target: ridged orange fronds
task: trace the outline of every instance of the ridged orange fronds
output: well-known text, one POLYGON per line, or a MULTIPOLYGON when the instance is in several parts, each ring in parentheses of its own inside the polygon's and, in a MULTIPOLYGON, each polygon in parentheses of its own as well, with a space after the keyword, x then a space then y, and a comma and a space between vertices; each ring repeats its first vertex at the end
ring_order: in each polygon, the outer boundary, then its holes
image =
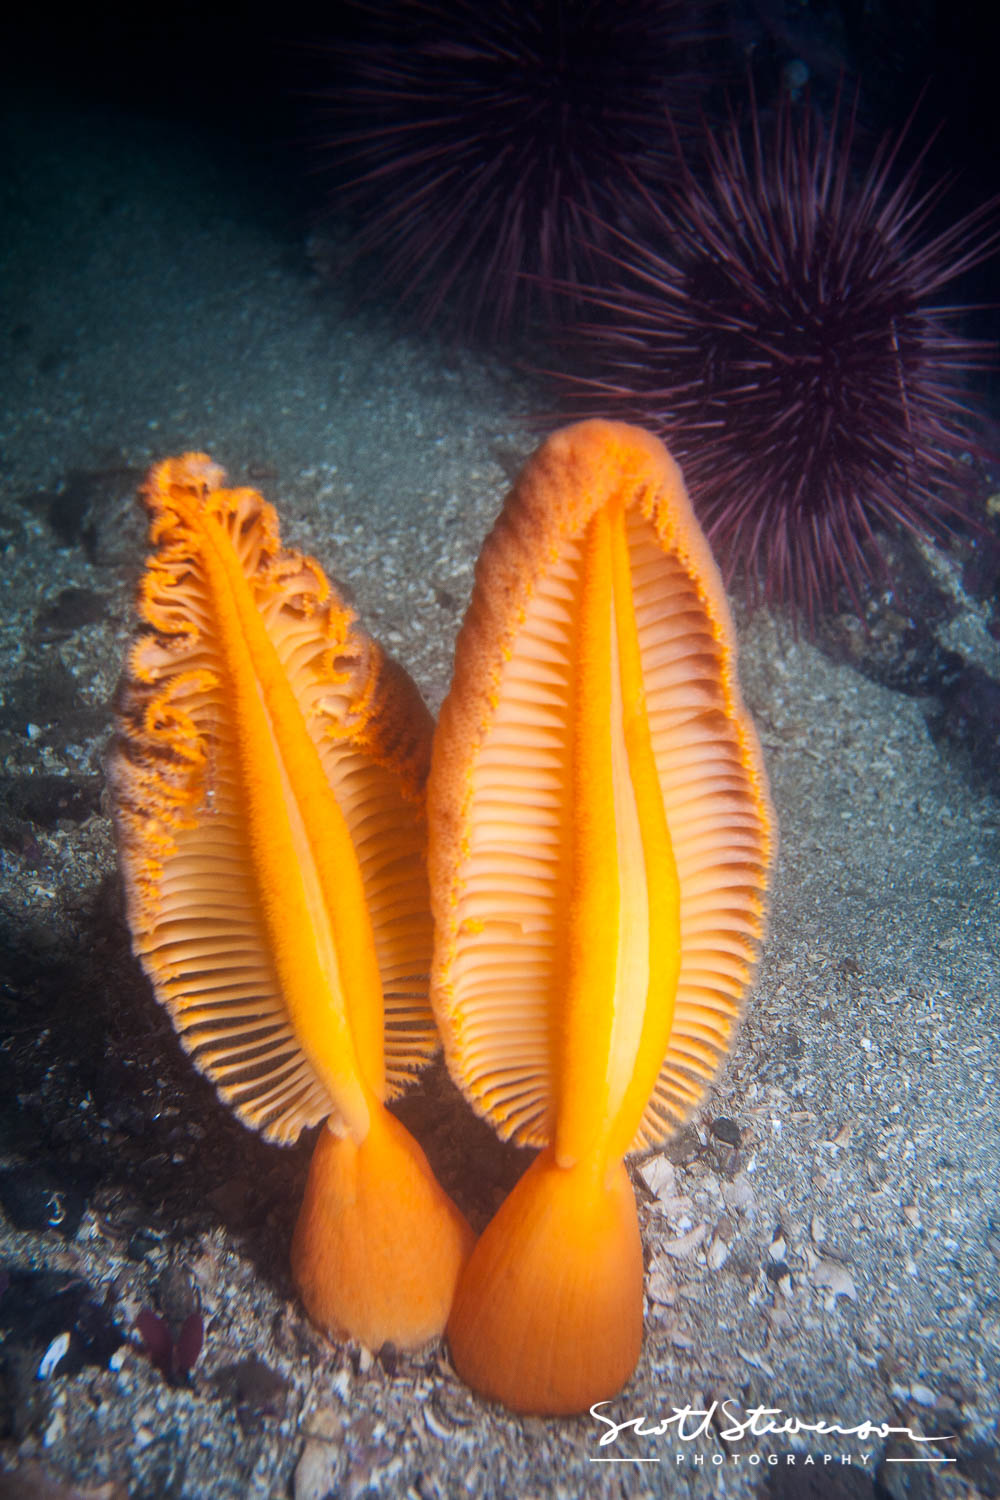
POLYGON ((149 560, 137 605, 145 629, 131 649, 119 696, 109 775, 134 948, 192 1057, 245 1122, 280 1143, 325 1118, 336 1132, 362 1141, 380 1101, 397 1093, 434 1050, 436 1037, 426 994, 431 946, 422 798, 432 721, 411 681, 360 628, 312 559, 281 547, 275 513, 252 489, 223 489, 224 471, 195 453, 157 466, 144 489, 155 553, 149 560))
POLYGON ((431 889, 437 927, 432 994, 451 1072, 470 1099, 506 1139, 554 1147, 563 1165, 601 1149, 611 1158, 664 1139, 703 1097, 732 1040, 763 932, 765 883, 772 854, 771 814, 757 738, 740 698, 732 622, 717 568, 692 512, 679 469, 658 440, 636 428, 594 420, 557 432, 525 467, 480 555, 472 600, 458 640, 452 687, 441 712, 428 791, 431 889))

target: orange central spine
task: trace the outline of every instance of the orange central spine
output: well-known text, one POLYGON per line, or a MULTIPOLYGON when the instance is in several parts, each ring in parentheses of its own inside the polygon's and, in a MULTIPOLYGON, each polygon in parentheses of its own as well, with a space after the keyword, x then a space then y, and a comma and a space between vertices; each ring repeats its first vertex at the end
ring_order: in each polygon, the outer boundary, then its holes
POLYGON ((350 1134, 360 1142, 368 1132, 371 1102, 384 1094, 383 999, 372 931, 354 846, 274 647, 267 634, 238 561, 226 536, 214 536, 215 526, 186 505, 186 518, 205 538, 203 555, 240 725, 240 758, 254 859, 258 868, 263 910, 289 1014, 304 1049, 325 1084, 350 1134))
POLYGON ((571 764, 569 896, 557 1048, 559 1091, 555 1144, 556 1163, 566 1168, 594 1153, 612 1162, 622 1158, 632 1143, 669 1042, 680 959, 679 884, 649 731, 641 659, 632 594, 625 515, 621 506, 608 506, 595 513, 584 538, 577 626, 571 764))
POLYGON ((668 1047, 673 1023, 681 957, 680 884, 650 732, 624 513, 619 509, 612 535, 612 565, 624 739, 630 782, 641 832, 643 876, 647 903, 648 953, 648 989, 644 1000, 636 1050, 627 1074, 629 1079, 617 1109, 608 1153, 614 1159, 620 1159, 630 1150, 668 1047))
POLYGON ((613 1014, 609 1000, 614 992, 620 892, 617 871, 612 754, 608 729, 612 713, 611 624, 613 600, 609 518, 603 509, 590 522, 583 545, 582 574, 576 635, 576 667, 572 709, 569 886, 556 1069, 558 1095, 554 1146, 557 1165, 567 1168, 603 1147, 607 1134, 607 1066, 611 1043, 613 1014))

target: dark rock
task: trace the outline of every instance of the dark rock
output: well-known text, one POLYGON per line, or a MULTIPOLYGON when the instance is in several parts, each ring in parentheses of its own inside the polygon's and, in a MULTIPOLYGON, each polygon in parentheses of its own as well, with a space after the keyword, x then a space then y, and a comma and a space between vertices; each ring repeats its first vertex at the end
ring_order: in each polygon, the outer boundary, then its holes
MULTIPOLYGON (((871 679, 897 692, 936 699, 926 710, 930 731, 942 749, 958 752, 974 779, 994 794, 1000 787, 1000 682, 941 642, 939 631, 955 615, 958 606, 937 587, 923 558, 911 540, 897 537, 889 546, 889 572, 893 583, 865 593, 863 620, 846 610, 820 621, 816 642, 835 660, 847 661, 871 679)), ((997 597, 1000 589, 1000 539, 989 531, 962 542, 966 552, 964 579, 969 590, 982 597, 997 597)), ((1000 630, 1000 619, 995 615, 992 624, 1000 630)))
MULTIPOLYGON (((3 1362, 0 1359, 0 1442, 4 1442, 14 1436, 16 1431, 16 1395, 3 1362)), ((0 1474, 0 1500, 4 1498, 3 1477, 0 1474)))
POLYGON ((985 1500, 1000 1500, 1000 1448, 984 1442, 966 1444, 956 1455, 956 1469, 974 1485, 985 1500))
POLYGON ((1000 537, 991 532, 970 539, 968 554, 963 566, 962 586, 969 595, 984 601, 1000 599, 1000 537))
POLYGON ((36 636, 43 640, 52 640, 67 636, 83 626, 101 621, 107 615, 108 607, 105 597, 91 589, 76 587, 62 589, 55 599, 36 615, 35 628, 36 636))
POLYGON ((890 1460, 905 1460, 913 1457, 912 1444, 889 1441, 886 1446, 883 1456, 876 1469, 876 1492, 880 1500, 935 1500, 938 1491, 929 1468, 922 1465, 890 1460))
POLYGON ((68 1240, 73 1239, 79 1226, 93 1182, 71 1184, 66 1180, 66 1172, 53 1170, 39 1164, 0 1170, 0 1202, 5 1213, 15 1227, 22 1230, 41 1231, 56 1229, 68 1240))
POLYGON ((9 1471, 0 1473, 0 1500, 128 1500, 126 1485, 111 1481, 92 1487, 65 1481, 48 1472, 40 1463, 32 1460, 9 1471))
POLYGON ((94 546, 94 529, 90 517, 91 504, 95 497, 93 477, 82 473, 74 473, 69 476, 63 489, 51 496, 47 509, 47 520, 61 542, 69 546, 80 540, 87 555, 92 557, 94 546))
POLYGON ((695 1129, 691 1126, 682 1126, 661 1148, 663 1154, 673 1165, 684 1166, 689 1165, 702 1154, 702 1146, 695 1129))
POLYGON ((11 1267, 9 1285, 0 1301, 0 1327, 5 1335, 3 1347, 5 1357, 10 1350, 28 1349, 35 1367, 54 1340, 62 1334, 70 1334, 67 1351, 52 1374, 69 1375, 88 1365, 106 1368, 112 1355, 125 1341, 125 1336, 106 1307, 92 1299, 87 1283, 61 1273, 26 1271, 11 1267))
POLYGON ((757 1492, 761 1500, 878 1500, 878 1493, 871 1477, 861 1470, 847 1467, 823 1466, 823 1454, 814 1455, 815 1467, 803 1467, 804 1455, 798 1455, 794 1466, 776 1466, 765 1475, 757 1492))
POLYGON ((288 1390, 288 1383, 257 1356, 250 1356, 238 1362, 225 1366, 214 1374, 213 1381, 220 1396, 232 1402, 236 1409, 238 1419, 244 1432, 257 1431, 265 1417, 281 1417, 288 1390))
POLYGON ((1000 682, 975 664, 962 668, 954 682, 942 693, 940 709, 928 716, 932 734, 939 745, 958 750, 967 760, 974 778, 992 792, 1000 792, 1000 682))
POLYGON ((149 1230, 144 1228, 139 1228, 129 1238, 126 1252, 130 1258, 138 1261, 142 1260, 154 1250, 161 1242, 160 1237, 149 1230))
POLYGON ((46 829, 52 829, 63 819, 76 823, 81 822, 98 810, 102 791, 102 778, 98 776, 79 776, 39 773, 10 777, 2 789, 8 815, 46 829))
POLYGON ((909 537, 887 538, 884 549, 891 582, 869 587, 863 596, 863 620, 851 609, 821 619, 816 643, 835 660, 846 661, 883 686, 911 695, 934 694, 961 670, 961 657, 938 642, 937 631, 956 613, 956 606, 937 586, 923 557, 909 537))
POLYGON ((10 729, 23 734, 29 722, 39 725, 65 721, 67 715, 78 712, 83 707, 75 678, 56 653, 45 653, 37 667, 23 674, 7 685, 0 715, 0 728, 10 729))
POLYGON ((740 1129, 736 1122, 727 1117, 719 1117, 711 1123, 710 1129, 713 1136, 728 1146, 737 1147, 741 1144, 742 1137, 740 1129))
POLYGON ((157 1284, 157 1297, 160 1310, 166 1319, 172 1324, 179 1326, 194 1313, 199 1311, 198 1296, 187 1270, 180 1262, 173 1261, 161 1275, 157 1284))
POLYGON ((60 544, 67 547, 80 545, 90 562, 97 560, 101 528, 110 507, 124 494, 133 494, 141 477, 141 472, 116 462, 110 453, 107 466, 90 469, 74 469, 67 473, 60 488, 33 492, 19 497, 21 505, 44 516, 60 544))
POLYGON ((795 1060, 802 1057, 805 1050, 801 1035, 792 1027, 787 1027, 777 1032, 774 1037, 773 1044, 776 1054, 786 1060, 795 1060))
POLYGON ((740 1146, 742 1142, 742 1132, 736 1122, 727 1117, 719 1117, 709 1125, 712 1151, 716 1167, 720 1174, 730 1180, 734 1178, 741 1166, 740 1146))
POLYGON ((23 520, 9 506, 0 504, 0 552, 6 551, 10 546, 20 550, 25 546, 27 541, 27 532, 23 520))

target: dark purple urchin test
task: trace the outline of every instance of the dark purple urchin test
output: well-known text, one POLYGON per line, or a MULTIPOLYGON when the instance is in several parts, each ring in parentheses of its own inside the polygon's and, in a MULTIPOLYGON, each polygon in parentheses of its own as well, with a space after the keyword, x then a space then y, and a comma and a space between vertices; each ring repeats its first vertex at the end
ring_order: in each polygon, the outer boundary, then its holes
POLYGON ((843 124, 836 109, 827 128, 807 109, 785 104, 766 126, 753 106, 744 132, 733 122, 706 140, 704 166, 646 195, 646 222, 634 234, 615 233, 598 281, 584 291, 593 312, 573 333, 583 366, 559 379, 575 415, 598 410, 645 424, 662 435, 682 464, 701 521, 727 569, 744 567, 752 590, 810 622, 845 588, 859 610, 859 586, 878 566, 877 531, 898 527, 942 533, 960 516, 968 478, 957 461, 974 440, 965 376, 993 362, 993 347, 957 331, 963 308, 942 304, 942 289, 996 251, 1000 238, 1000 201, 993 200, 945 229, 930 229, 945 184, 920 185, 921 152, 907 168, 899 166, 909 127, 881 143, 863 172, 854 170, 854 115, 843 124))
POLYGON ((352 41, 335 49, 334 84, 324 102, 329 131, 323 157, 334 177, 333 203, 354 213, 353 254, 371 258, 371 283, 387 288, 412 311, 418 323, 494 337, 516 331, 566 306, 553 285, 594 281, 600 270, 591 242, 606 235, 594 222, 626 228, 638 203, 638 182, 657 179, 675 152, 666 106, 682 121, 692 120, 704 79, 696 70, 698 46, 715 7, 670 0, 550 0, 498 0, 488 7, 471 0, 374 0, 352 41))

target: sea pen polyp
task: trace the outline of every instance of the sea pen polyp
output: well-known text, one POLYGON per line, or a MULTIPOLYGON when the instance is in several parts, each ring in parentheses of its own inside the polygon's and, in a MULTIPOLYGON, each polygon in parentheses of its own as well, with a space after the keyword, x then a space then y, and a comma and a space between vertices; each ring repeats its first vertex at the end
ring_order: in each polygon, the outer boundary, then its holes
POLYGON ((736 683, 733 629, 717 568, 693 515, 678 468, 655 437, 621 424, 590 421, 555 434, 525 467, 484 547, 436 736, 428 791, 431 889, 437 930, 432 995, 453 1077, 503 1137, 543 1149, 487 1227, 459 1280, 448 1332, 456 1368, 476 1389, 518 1410, 565 1414, 615 1394, 634 1368, 641 1346, 642 1254, 635 1203, 622 1157, 663 1140, 702 1098, 729 1048, 758 954, 772 844, 770 809, 759 746, 736 683))
POLYGON ((431 720, 412 682, 359 627, 313 560, 281 547, 275 512, 254 491, 223 488, 224 472, 202 454, 158 464, 144 488, 154 547, 139 593, 140 632, 129 653, 117 704, 117 730, 108 769, 133 946, 193 1060, 245 1123, 275 1142, 292 1142, 304 1128, 323 1121, 292 1246, 292 1271, 308 1311, 321 1326, 376 1347, 387 1340, 412 1347, 441 1332, 470 1236, 466 1223, 435 1181, 420 1146, 385 1107, 432 1055, 437 1040, 426 994, 432 937, 425 864, 424 790, 431 720))

